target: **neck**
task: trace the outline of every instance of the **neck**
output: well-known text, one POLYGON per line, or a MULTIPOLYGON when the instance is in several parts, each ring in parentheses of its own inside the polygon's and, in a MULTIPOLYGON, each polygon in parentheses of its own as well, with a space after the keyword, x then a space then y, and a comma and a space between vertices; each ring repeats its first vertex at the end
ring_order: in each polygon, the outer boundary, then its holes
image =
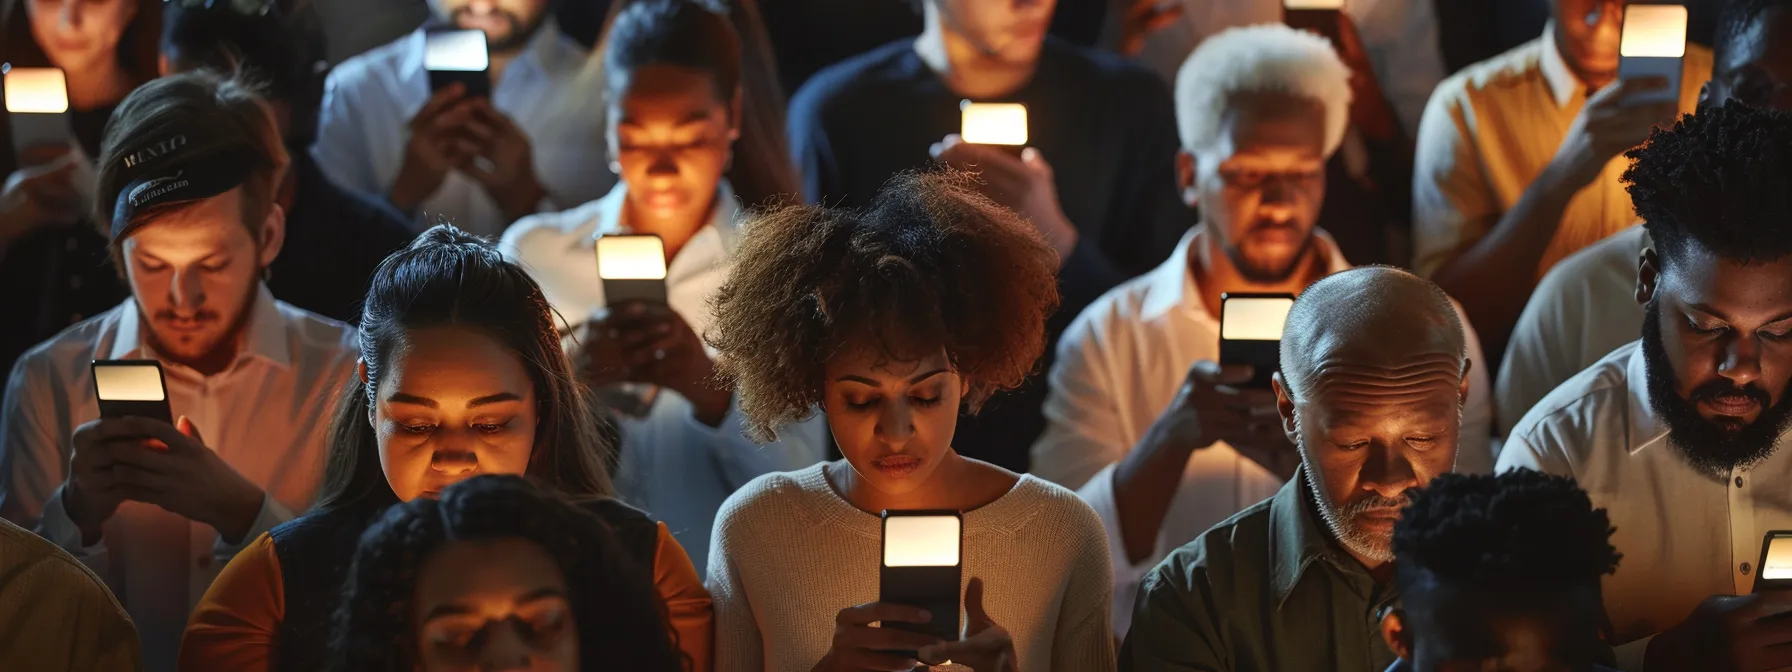
POLYGON ((1226 293, 1285 293, 1297 295, 1307 287, 1324 276, 1329 268, 1323 242, 1315 235, 1295 263, 1296 270, 1280 281, 1266 283, 1253 281, 1242 274, 1226 254, 1215 237, 1207 235, 1202 243, 1189 248, 1188 270, 1201 288, 1203 304, 1210 315, 1216 319, 1220 316, 1221 296, 1226 293))
POLYGON ((92 110, 118 103, 135 87, 130 77, 115 61, 107 60, 101 67, 81 73, 72 70, 68 75, 66 84, 70 107, 77 110, 92 110))
POLYGON ((967 487, 968 462, 953 449, 948 449, 938 467, 932 473, 927 481, 908 493, 894 494, 879 490, 860 477, 847 460, 839 460, 828 464, 823 471, 828 480, 837 492, 856 508, 873 514, 886 510, 919 510, 923 509, 966 510, 982 504, 967 496, 974 488, 967 487))
POLYGON ((956 94, 972 98, 997 98, 1013 93, 1031 80, 1037 65, 1036 61, 1021 66, 1004 62, 987 54, 970 38, 947 26, 947 17, 931 2, 924 2, 925 29, 913 46, 921 60, 956 94))
POLYGON ((677 256, 701 228, 712 219, 717 200, 712 193, 709 205, 699 212, 703 213, 691 219, 664 219, 641 216, 631 201, 625 199, 621 216, 624 229, 633 233, 648 234, 656 234, 662 239, 668 263, 677 256))

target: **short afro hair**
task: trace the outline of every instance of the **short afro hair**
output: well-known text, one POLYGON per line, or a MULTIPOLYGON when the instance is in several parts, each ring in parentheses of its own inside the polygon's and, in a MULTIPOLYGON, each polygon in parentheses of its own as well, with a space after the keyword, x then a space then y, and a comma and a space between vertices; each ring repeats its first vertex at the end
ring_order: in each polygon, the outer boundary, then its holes
POLYGON ((1731 102, 1682 117, 1671 130, 1655 129, 1646 144, 1625 154, 1635 162, 1623 175, 1636 210, 1653 240, 1664 266, 1671 266, 1691 242, 1727 260, 1748 264, 1774 261, 1792 254, 1792 127, 1792 113, 1731 102))
POLYGON ((893 359, 908 360, 942 348, 967 387, 964 409, 974 413, 994 392, 1019 386, 1034 369, 1045 346, 1045 320, 1058 303, 1055 255, 1027 221, 982 195, 975 180, 960 172, 936 170, 899 174, 886 183, 871 203, 863 209, 832 209, 820 206, 787 206, 764 213, 746 223, 730 277, 711 302, 716 316, 705 338, 718 352, 718 376, 737 385, 750 436, 769 442, 781 426, 809 417, 823 398, 824 368, 833 355, 869 344, 893 359))
POLYGON ((1349 83, 1352 74, 1326 38, 1280 24, 1266 24, 1229 29, 1206 39, 1181 65, 1173 82, 1178 130, 1183 148, 1191 152, 1207 151, 1218 142, 1226 110, 1236 96, 1260 93, 1277 93, 1313 100, 1324 108, 1326 121, 1324 153, 1329 156, 1342 144, 1348 125, 1352 91, 1349 83))
POLYGON ((1613 528, 1604 509, 1594 509, 1588 496, 1572 479, 1519 468, 1499 475, 1442 474, 1416 493, 1395 526, 1391 543, 1397 564, 1397 585, 1404 591, 1424 572, 1453 584, 1494 591, 1549 592, 1593 582, 1614 571, 1621 556, 1609 541, 1613 528))

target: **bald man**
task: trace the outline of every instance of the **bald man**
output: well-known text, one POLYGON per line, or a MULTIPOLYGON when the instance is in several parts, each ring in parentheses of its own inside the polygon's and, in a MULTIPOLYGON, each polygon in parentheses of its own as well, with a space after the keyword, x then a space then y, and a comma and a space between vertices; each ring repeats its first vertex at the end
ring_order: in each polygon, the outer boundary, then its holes
POLYGON ((1449 300, 1437 286, 1404 271, 1380 266, 1343 271, 1318 281, 1300 295, 1288 317, 1274 387, 1282 429, 1297 446, 1301 465, 1276 495, 1237 514, 1171 554, 1142 581, 1131 629, 1121 651, 1120 670, 1143 672, 1194 670, 1240 672, 1325 669, 1340 672, 1381 672, 1396 659, 1379 635, 1378 612, 1393 602, 1391 534, 1409 491, 1454 468, 1469 369, 1463 328, 1449 300))

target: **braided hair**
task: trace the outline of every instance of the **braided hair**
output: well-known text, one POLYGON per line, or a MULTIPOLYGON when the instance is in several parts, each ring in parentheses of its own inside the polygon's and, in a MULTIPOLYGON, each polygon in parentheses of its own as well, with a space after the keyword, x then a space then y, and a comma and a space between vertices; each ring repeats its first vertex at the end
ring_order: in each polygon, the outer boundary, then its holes
POLYGON ((343 672, 411 672, 416 669, 420 644, 416 637, 414 591, 419 572, 432 555, 451 542, 523 539, 536 543, 556 560, 567 583, 583 670, 618 669, 645 672, 686 671, 690 661, 679 650, 664 607, 657 596, 650 571, 625 558, 608 528, 599 518, 513 475, 478 476, 445 489, 438 501, 422 498, 391 508, 363 534, 334 621, 330 668, 343 672))
POLYGON ((1609 542, 1613 529, 1604 509, 1594 509, 1587 494, 1571 479, 1520 468, 1500 475, 1443 474, 1415 494, 1395 527, 1391 544, 1397 561, 1397 586, 1405 593, 1424 572, 1452 584, 1504 592, 1516 590, 1526 595, 1591 583, 1597 586, 1600 576, 1614 572, 1621 556, 1609 542))

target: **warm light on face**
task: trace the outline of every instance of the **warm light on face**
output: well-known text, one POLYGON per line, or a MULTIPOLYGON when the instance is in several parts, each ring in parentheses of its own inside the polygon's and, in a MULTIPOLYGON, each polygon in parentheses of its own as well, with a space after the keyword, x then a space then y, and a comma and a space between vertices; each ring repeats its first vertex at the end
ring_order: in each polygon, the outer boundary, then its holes
POLYGON ((1284 5, 1285 9, 1308 10, 1308 9, 1323 10, 1339 10, 1343 8, 1344 4, 1344 0, 1285 0, 1284 5))
POLYGON ((955 516, 888 516, 884 523, 884 565, 888 567, 925 567, 954 566, 959 564, 961 520, 955 516))
POLYGON ((1769 545, 1764 564, 1759 575, 1761 579, 1769 580, 1792 579, 1792 535, 1775 535, 1768 540, 1769 545))
POLYGON ((1222 319, 1222 340, 1244 340, 1277 341, 1281 339, 1284 325, 1293 304, 1293 299, 1283 298, 1234 298, 1224 301, 1222 319))
POLYGON ((8 112, 17 113, 37 113, 58 114, 66 112, 68 108, 65 75, 59 68, 31 68, 11 67, 6 69, 4 77, 5 105, 8 112))
POLYGON ((94 371, 98 399, 106 401, 165 401, 165 394, 159 369, 152 364, 138 365, 111 365, 95 366, 94 371))
POLYGON ((455 71, 478 72, 487 70, 489 63, 485 32, 479 30, 456 30, 428 34, 426 38, 425 69, 432 71, 455 71))
POLYGON ((1688 11, 1683 5, 1629 5, 1626 9, 1619 54, 1623 57, 1654 57, 1679 58, 1684 56, 1686 42, 1688 11))
POLYGON ((663 280, 667 274, 663 243, 660 237, 649 235, 600 236, 596 242, 597 264, 600 278, 611 280, 663 280))
POLYGON ((973 103, 965 100, 961 105, 962 117, 961 137, 966 142, 976 144, 1022 146, 1028 142, 1027 111, 1025 105, 1014 103, 973 103))

